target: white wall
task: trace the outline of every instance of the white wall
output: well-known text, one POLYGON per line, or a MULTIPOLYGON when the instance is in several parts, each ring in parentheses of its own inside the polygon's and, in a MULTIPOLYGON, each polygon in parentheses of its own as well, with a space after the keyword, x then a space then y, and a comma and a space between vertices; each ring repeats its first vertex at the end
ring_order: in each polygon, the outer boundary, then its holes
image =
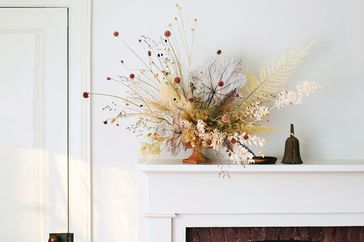
MULTIPOLYGON (((319 82, 323 88, 317 93, 305 100, 303 105, 277 112, 271 118, 271 126, 277 128, 277 132, 267 136, 270 143, 264 150, 269 155, 282 156, 290 122, 296 125, 297 135, 309 143, 301 145, 303 160, 338 159, 363 159, 364 131, 362 125, 364 123, 363 100, 362 94, 364 87, 364 0, 233 0, 215 1, 207 0, 191 1, 179 1, 182 6, 186 23, 195 17, 199 18, 194 55, 196 64, 214 54, 217 49, 222 49, 225 55, 234 55, 242 57, 251 69, 256 70, 259 64, 268 62, 283 53, 288 49, 315 40, 316 45, 300 69, 292 78, 290 85, 294 86, 298 80, 313 80, 319 82)), ((122 127, 105 126, 102 122, 109 115, 100 109, 111 102, 108 98, 96 97, 93 101, 93 167, 94 189, 94 242, 113 241, 136 242, 136 198, 134 169, 138 153, 139 144, 136 138, 122 127)), ((151 1, 143 0, 93 0, 93 90, 116 93, 122 90, 119 86, 106 81, 104 77, 121 73, 120 59, 131 59, 132 55, 112 36, 113 30, 118 30, 121 36, 136 48, 138 36, 143 34, 156 38, 165 31, 167 25, 176 14, 174 1, 158 0, 151 1)))

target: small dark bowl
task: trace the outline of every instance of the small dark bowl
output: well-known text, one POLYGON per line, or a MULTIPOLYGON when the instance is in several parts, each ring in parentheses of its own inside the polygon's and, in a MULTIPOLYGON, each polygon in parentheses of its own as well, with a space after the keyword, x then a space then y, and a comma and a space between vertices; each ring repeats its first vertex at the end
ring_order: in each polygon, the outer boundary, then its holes
POLYGON ((277 160, 277 157, 265 156, 264 157, 260 156, 256 156, 252 158, 256 162, 252 164, 275 164, 277 160))

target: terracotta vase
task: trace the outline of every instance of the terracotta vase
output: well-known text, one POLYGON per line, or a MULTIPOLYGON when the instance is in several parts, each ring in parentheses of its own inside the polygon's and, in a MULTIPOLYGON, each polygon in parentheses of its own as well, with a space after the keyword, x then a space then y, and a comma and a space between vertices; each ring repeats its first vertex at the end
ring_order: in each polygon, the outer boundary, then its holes
POLYGON ((194 147, 193 148, 190 144, 186 144, 187 149, 188 148, 192 148, 193 150, 191 156, 186 159, 183 159, 183 163, 194 164, 204 164, 212 162, 207 157, 203 155, 202 150, 202 149, 194 147))

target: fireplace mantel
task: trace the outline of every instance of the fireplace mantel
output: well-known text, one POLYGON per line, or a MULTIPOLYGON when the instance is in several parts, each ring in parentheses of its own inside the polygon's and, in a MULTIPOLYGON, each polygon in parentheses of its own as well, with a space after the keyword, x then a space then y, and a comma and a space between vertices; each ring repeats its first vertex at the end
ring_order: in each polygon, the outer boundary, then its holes
POLYGON ((273 165, 255 165, 253 164, 244 166, 240 165, 218 164, 193 165, 183 164, 181 160, 177 159, 160 159, 147 162, 147 163, 139 159, 138 165, 139 169, 146 173, 202 173, 213 173, 218 174, 221 168, 221 167, 230 173, 260 173, 264 172, 275 173, 275 172, 282 173, 290 173, 294 172, 303 173, 311 172, 309 173, 322 172, 326 173, 335 172, 354 172, 352 173, 360 172, 364 172, 364 160, 350 160, 346 161, 340 160, 312 161, 297 165, 290 165, 278 163, 273 165))
POLYGON ((182 164, 180 160, 162 160, 153 160, 146 164, 140 160, 138 166, 138 172, 140 211, 140 241, 159 242, 185 242, 185 231, 187 227, 249 227, 272 226, 364 226, 364 161, 325 161, 307 162, 302 165, 249 165, 245 166, 212 164, 206 165, 190 165, 182 164), (231 178, 218 176, 221 169, 227 171, 231 178))

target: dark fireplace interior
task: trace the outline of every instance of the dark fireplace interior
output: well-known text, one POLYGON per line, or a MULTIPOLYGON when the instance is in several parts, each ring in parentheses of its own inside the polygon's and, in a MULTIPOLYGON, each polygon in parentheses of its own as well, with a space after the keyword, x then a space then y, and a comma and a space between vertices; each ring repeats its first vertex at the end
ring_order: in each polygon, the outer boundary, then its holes
POLYGON ((229 228, 221 227, 213 227, 211 228, 187 228, 186 233, 186 242, 364 242, 364 227, 233 227, 229 228))

